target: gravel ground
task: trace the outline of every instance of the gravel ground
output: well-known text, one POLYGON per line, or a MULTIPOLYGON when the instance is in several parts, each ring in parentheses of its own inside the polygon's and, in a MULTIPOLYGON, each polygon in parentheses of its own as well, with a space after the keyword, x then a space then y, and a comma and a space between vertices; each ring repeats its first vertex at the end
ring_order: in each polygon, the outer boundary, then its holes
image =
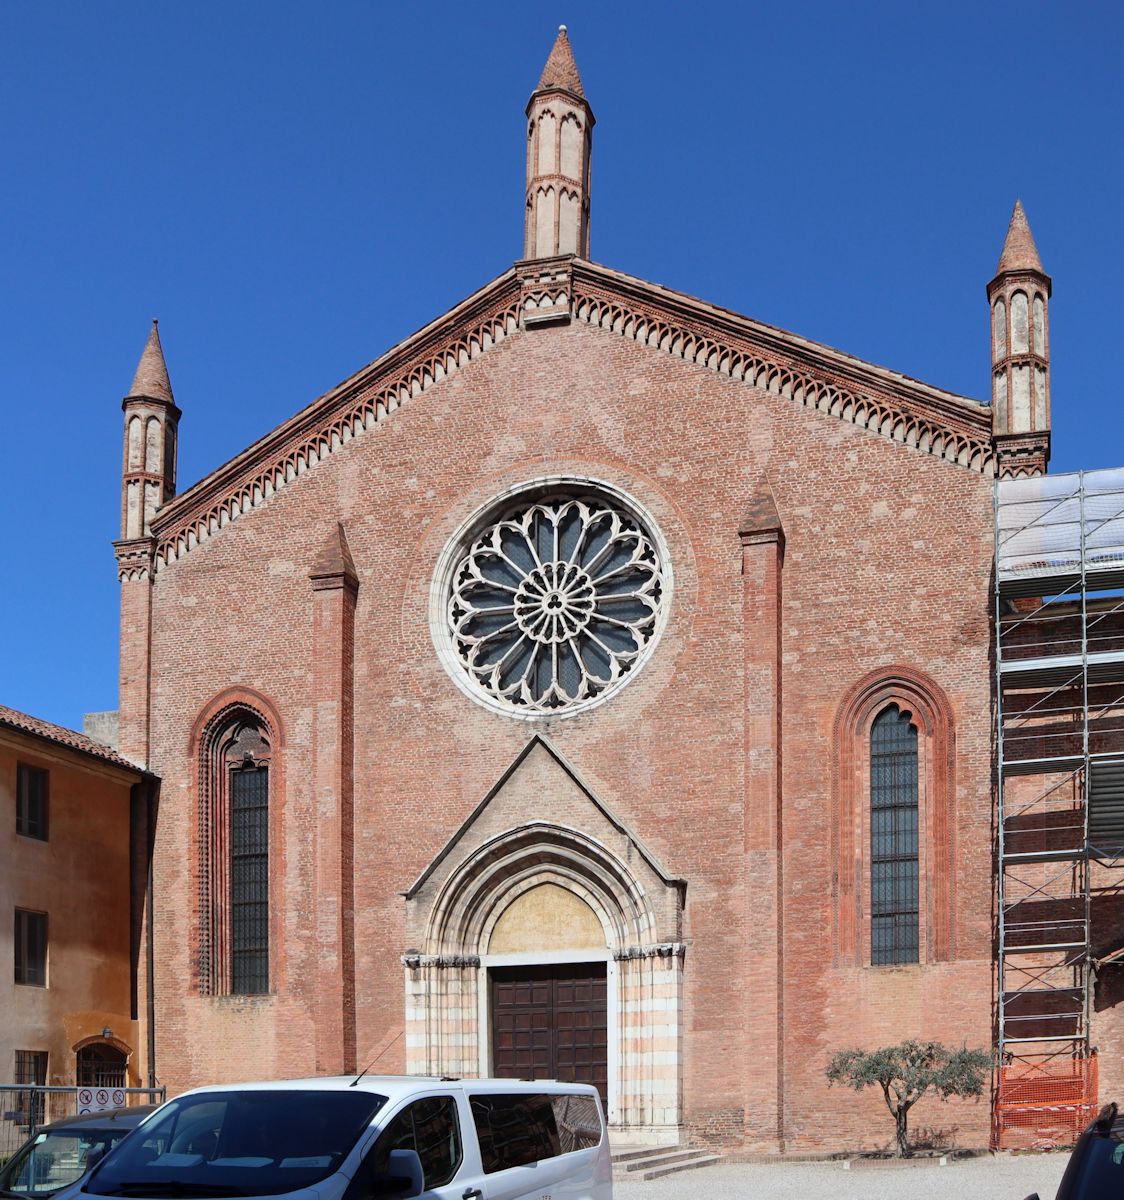
POLYGON ((808 1200, 823 1197, 835 1200, 944 1200, 1020 1200, 1037 1191, 1043 1200, 1052 1200, 1069 1156, 1065 1153, 1015 1156, 1004 1155, 952 1161, 946 1166, 914 1164, 844 1167, 839 1163, 746 1164, 719 1165, 647 1182, 614 1182, 614 1200, 808 1200))

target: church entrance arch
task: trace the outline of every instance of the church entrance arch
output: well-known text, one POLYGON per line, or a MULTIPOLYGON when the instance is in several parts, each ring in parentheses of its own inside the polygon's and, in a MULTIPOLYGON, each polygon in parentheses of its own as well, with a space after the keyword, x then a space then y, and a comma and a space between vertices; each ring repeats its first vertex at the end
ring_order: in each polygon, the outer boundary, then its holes
POLYGON ((436 870, 406 894, 421 946, 405 954, 407 1070, 418 1073, 554 1078, 593 1083, 602 1092, 610 1125, 661 1141, 677 1138, 679 1118, 679 1017, 682 989, 682 946, 677 942, 657 942, 658 927, 669 906, 653 906, 652 879, 642 879, 609 845, 581 830, 546 822, 533 822, 502 831, 458 856, 446 849, 441 858, 459 858, 439 883, 436 870))
POLYGON ((553 1079, 591 1084, 599 1088, 607 1112, 609 1107, 609 1035, 608 978, 613 962, 606 943, 606 929, 590 904, 551 871, 539 881, 532 878, 490 925, 481 965, 487 974, 487 1004, 480 1026, 488 1031, 486 1072, 500 1077, 553 1079))

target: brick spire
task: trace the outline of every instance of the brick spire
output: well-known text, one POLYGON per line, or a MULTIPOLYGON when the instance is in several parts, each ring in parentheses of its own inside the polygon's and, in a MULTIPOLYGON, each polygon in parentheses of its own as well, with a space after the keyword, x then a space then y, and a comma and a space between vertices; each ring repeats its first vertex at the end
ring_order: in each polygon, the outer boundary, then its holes
POLYGON ((174 404, 174 399, 158 330, 158 321, 153 319, 151 330, 137 367, 129 393, 129 397, 142 397, 174 404))
POLYGON ((1017 199, 1012 213, 1006 238, 997 268, 997 275, 1010 271, 1025 270, 1045 274, 1021 200, 1017 199))
POLYGON ((1049 302, 1052 290, 1050 277, 1045 273, 1021 201, 1016 201, 995 276, 987 287, 992 327, 992 403, 993 433, 1000 476, 1038 475, 1046 471, 1050 445, 1050 401, 1049 302))
POLYGON ((178 423, 181 414, 175 403, 159 336, 157 323, 154 319, 129 392, 121 404, 125 415, 121 539, 127 541, 149 537, 152 520, 157 510, 175 494, 178 423))
POLYGON ((589 258, 589 193, 591 138, 594 117, 585 96, 565 26, 561 26, 539 82, 527 105, 528 129, 524 257, 527 261, 569 255, 589 258))
POLYGON ((554 44, 541 76, 536 92, 550 89, 561 88, 584 98, 584 91, 565 25, 561 25, 554 44))

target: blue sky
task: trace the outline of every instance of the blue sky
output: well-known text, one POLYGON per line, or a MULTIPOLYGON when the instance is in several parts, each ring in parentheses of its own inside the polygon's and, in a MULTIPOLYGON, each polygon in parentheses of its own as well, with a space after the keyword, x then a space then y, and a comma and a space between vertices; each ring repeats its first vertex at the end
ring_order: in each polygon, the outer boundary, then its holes
POLYGON ((3 586, 0 590, 0 701, 67 725, 116 703, 117 589, 110 541, 118 534, 122 400, 153 317, 157 315, 182 420, 179 477, 183 488, 508 266, 522 252, 523 110, 561 21, 565 21, 595 114, 591 256, 616 268, 681 289, 942 386, 984 399, 989 390, 986 285, 994 270, 1014 198, 1021 195, 1055 293, 1052 308, 1054 471, 1123 464, 1124 390, 1120 383, 1124 79, 1124 5, 1117 3, 772 4, 540 3, 512 5, 242 2, 193 4, 8 0, 0 8, 0 400, 6 454, 0 480, 3 586))

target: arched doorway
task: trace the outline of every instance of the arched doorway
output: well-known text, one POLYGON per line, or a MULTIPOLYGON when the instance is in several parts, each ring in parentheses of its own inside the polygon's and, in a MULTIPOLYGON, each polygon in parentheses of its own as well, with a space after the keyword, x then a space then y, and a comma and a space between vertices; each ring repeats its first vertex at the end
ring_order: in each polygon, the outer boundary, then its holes
POLYGON ((676 938, 682 893, 632 846, 628 864, 607 842, 575 828, 535 821, 511 828, 465 850, 447 873, 428 872, 406 896, 420 950, 405 953, 407 1071, 428 1074, 548 1077, 592 1082, 601 1089, 612 1126, 662 1141, 678 1138, 683 946, 676 938))
POLYGON ((610 959, 605 930, 593 909, 580 895, 558 882, 544 880, 523 891, 503 909, 491 929, 481 963, 488 975, 489 1073, 500 1077, 553 1079, 592 1084, 599 1089, 607 1111, 609 1103, 609 1063, 607 994, 610 959))
POLYGON ((95 1041, 82 1046, 76 1052, 76 1082, 79 1087, 112 1088, 126 1087, 128 1054, 109 1042, 95 1041))

